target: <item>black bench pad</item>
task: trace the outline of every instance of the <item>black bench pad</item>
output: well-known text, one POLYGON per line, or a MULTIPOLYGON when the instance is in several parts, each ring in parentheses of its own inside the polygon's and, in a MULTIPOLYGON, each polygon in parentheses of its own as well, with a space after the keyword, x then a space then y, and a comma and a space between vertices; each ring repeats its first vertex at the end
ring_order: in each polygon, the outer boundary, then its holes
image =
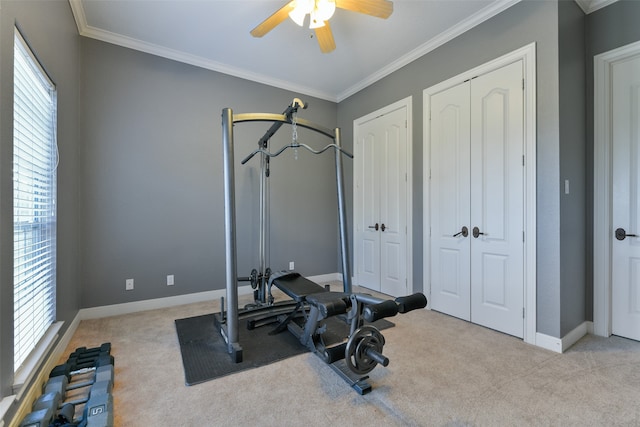
POLYGON ((297 302, 304 301, 307 295, 322 293, 327 292, 324 287, 309 280, 297 273, 291 273, 277 278, 273 280, 273 284, 284 293, 297 302))
POLYGON ((324 292, 322 293, 309 295, 305 298, 308 304, 318 307, 323 318, 325 318, 346 313, 349 306, 349 294, 341 292, 324 292))

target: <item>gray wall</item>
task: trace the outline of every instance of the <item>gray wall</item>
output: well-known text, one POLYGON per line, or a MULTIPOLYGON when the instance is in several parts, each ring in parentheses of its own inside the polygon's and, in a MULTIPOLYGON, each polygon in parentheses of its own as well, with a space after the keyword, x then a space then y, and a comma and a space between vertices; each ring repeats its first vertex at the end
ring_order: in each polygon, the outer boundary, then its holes
POLYGON ((414 197, 413 201, 414 235, 413 259, 414 290, 421 290, 423 277, 422 219, 423 123, 422 93, 424 89, 533 42, 537 45, 537 258, 537 282, 538 332, 560 338, 560 314, 562 310, 560 295, 560 193, 559 90, 558 3, 550 1, 524 1, 483 23, 340 103, 338 107, 338 124, 343 130, 346 142, 353 139, 352 121, 404 97, 413 96, 413 179, 414 197))
MULTIPOLYGON (((81 184, 81 259, 82 307, 92 307, 224 288, 224 221, 221 128, 221 110, 229 106, 236 112, 282 112, 297 94, 89 39, 83 39, 80 46, 83 63, 81 86, 83 111, 80 129, 83 167, 79 177, 81 184), (126 278, 135 279, 135 291, 125 291, 126 278), (166 286, 167 274, 175 274, 175 287, 166 286)), ((333 157, 330 153, 315 157, 300 149, 298 161, 290 150, 271 161, 271 257, 269 266, 274 270, 287 269, 289 260, 295 262, 296 270, 307 276, 338 272, 337 209, 333 157)), ((258 158, 242 167, 238 162, 257 147, 257 141, 271 124, 252 124, 235 125, 238 262, 238 275, 248 275, 253 267, 257 268, 258 220, 258 158)), ((336 104, 303 96, 311 105, 298 116, 330 128, 336 126, 336 104)), ((299 141, 316 147, 325 146, 330 140, 299 128, 299 141)), ((283 126, 270 143, 274 150, 292 141, 291 127, 283 126)))
POLYGON ((561 214, 560 241, 561 285, 560 294, 561 317, 560 322, 560 338, 586 320, 585 305, 587 283, 586 272, 588 266, 586 249, 590 234, 587 229, 585 213, 588 209, 586 202, 586 148, 585 95, 585 14, 574 1, 560 1, 559 6, 559 67, 560 149, 560 210, 561 214), (569 194, 565 194, 564 187, 565 180, 569 180, 569 194))
POLYGON ((20 28, 23 35, 56 85, 58 93, 58 141, 60 156, 58 172, 58 203, 57 316, 59 320, 65 321, 64 332, 79 310, 78 259, 78 162, 78 144, 77 127, 79 111, 79 87, 79 38, 68 1, 11 1, 1 0, 0 6, 0 231, 0 395, 10 394, 13 377, 13 248, 12 222, 13 204, 12 198, 13 114, 13 54, 14 24, 20 28))
MULTIPOLYGON (((586 162, 586 181, 587 185, 586 198, 586 217, 587 233, 592 236, 593 230, 593 170, 594 160, 593 156, 594 134, 594 98, 593 87, 594 83, 593 60, 594 56, 640 40, 640 2, 634 1, 621 0, 611 5, 587 15, 586 20, 586 118, 587 125, 586 132, 587 139, 586 162)), ((588 320, 593 320, 593 272, 592 268, 593 252, 593 239, 587 239, 587 258, 589 267, 586 272, 588 285, 585 306, 588 320)))

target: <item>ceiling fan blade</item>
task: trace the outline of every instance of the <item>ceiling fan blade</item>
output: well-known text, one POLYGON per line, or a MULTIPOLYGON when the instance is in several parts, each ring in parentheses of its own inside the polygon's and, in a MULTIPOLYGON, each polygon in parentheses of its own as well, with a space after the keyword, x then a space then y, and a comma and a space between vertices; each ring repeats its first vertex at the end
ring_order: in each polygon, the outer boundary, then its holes
POLYGON ((393 2, 386 0, 335 0, 336 7, 381 18, 385 19, 389 17, 393 11, 393 2))
POLYGON ((315 34, 322 53, 328 53, 335 50, 336 46, 330 26, 329 21, 325 21, 323 27, 315 28, 315 34))
POLYGON ((286 4, 257 26, 249 33, 254 37, 261 37, 265 35, 274 28, 285 20, 287 19, 289 13, 293 8, 295 4, 295 0, 293 0, 286 4))

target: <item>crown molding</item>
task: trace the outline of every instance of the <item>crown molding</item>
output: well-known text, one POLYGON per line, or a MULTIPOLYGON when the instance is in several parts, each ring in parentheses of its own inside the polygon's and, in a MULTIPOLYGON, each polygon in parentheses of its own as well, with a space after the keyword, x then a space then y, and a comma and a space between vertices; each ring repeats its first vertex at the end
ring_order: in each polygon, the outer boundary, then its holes
MULTIPOLYGON (((88 25, 81 0, 69 0, 79 34, 83 36, 188 64, 240 78, 291 91, 333 102, 339 102, 358 92, 451 40, 521 1, 522 0, 501 0, 494 3, 423 44, 417 48, 381 69, 339 94, 335 94, 316 90, 306 86, 293 84, 289 81, 272 78, 240 68, 231 66, 199 56, 171 49, 93 27, 88 25)), ((595 3, 610 3, 617 0, 590 0, 595 3)), ((575 0, 584 2, 589 0, 575 0)))
POLYGON ((288 81, 272 78, 240 68, 234 67, 199 56, 172 49, 100 29, 88 25, 81 0, 69 0, 79 33, 82 36, 162 57, 179 62, 218 72, 232 76, 318 98, 337 103, 336 95, 311 88, 306 86, 293 84, 288 81))
POLYGON ((595 11, 605 7, 618 1, 619 0, 575 0, 577 4, 578 4, 585 14, 589 14, 595 11))
POLYGON ((441 46, 453 39, 514 5, 522 0, 500 0, 483 9, 444 32, 433 38, 412 51, 396 60, 359 83, 349 88, 337 96, 339 102, 374 83, 386 76, 441 46))

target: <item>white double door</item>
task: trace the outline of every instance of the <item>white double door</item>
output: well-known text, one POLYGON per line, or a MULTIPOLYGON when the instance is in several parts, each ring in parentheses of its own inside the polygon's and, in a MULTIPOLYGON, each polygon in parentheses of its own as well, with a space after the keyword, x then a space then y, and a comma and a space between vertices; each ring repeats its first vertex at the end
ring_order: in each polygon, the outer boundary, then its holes
POLYGON ((431 298, 432 309, 522 338, 524 331, 524 189, 523 62, 519 61, 432 95, 430 99, 430 138, 431 298))
POLYGON ((611 69, 612 110, 610 115, 612 122, 612 201, 612 229, 611 239, 612 251, 611 330, 613 334, 640 341, 640 54, 634 58, 614 63, 611 69))
POLYGON ((378 115, 374 113, 356 121, 355 132, 354 175, 354 203, 356 284, 393 296, 407 295, 407 191, 408 109, 406 105, 401 105, 396 108, 378 115))

